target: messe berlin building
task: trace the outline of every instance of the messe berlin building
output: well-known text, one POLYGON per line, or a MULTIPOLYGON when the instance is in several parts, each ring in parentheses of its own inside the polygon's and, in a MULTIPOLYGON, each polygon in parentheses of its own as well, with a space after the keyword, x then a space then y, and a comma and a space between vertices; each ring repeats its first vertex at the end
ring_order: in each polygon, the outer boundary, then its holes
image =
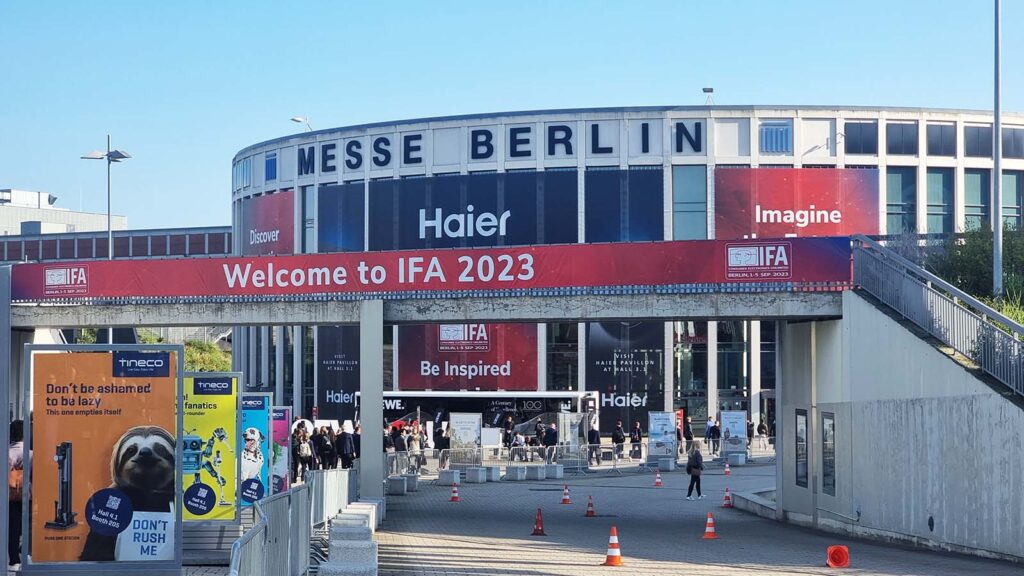
MULTIPOLYGON (((991 225, 993 152, 992 114, 978 111, 908 108, 707 106, 615 108, 498 113, 378 123, 291 135, 246 147, 234 157, 232 185, 234 249, 238 255, 379 251, 550 244, 866 234, 949 233, 991 225)), ((618 419, 647 426, 647 412, 682 409, 698 423, 721 410, 749 409, 754 420, 773 420, 777 371, 775 323, 769 320, 720 321, 681 317, 675 322, 423 325, 401 325, 386 333, 385 390, 416 392, 490 392, 591 391, 598 393, 603 433, 618 419)), ((235 340, 235 367, 246 371, 249 388, 276 391, 280 403, 295 404, 307 416, 316 404, 321 419, 350 418, 355 414, 359 381, 357 328, 280 326, 239 330, 235 340)), ((1002 136, 1003 216, 1007 225, 1020 227, 1024 177, 1024 116, 1006 115, 1002 136)), ((526 417, 525 406, 495 400, 486 420, 510 411, 526 417)), ((502 274, 500 261, 493 270, 474 270, 467 273, 502 274)))

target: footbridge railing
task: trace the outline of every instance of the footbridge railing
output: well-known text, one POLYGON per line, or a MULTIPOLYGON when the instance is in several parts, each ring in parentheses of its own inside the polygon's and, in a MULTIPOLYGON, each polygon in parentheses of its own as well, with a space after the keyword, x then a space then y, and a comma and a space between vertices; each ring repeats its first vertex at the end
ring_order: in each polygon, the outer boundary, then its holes
POLYGON ((862 235, 853 236, 854 283, 895 311, 976 364, 984 371, 1007 386, 1017 394, 1024 395, 1024 327, 893 251, 862 235))

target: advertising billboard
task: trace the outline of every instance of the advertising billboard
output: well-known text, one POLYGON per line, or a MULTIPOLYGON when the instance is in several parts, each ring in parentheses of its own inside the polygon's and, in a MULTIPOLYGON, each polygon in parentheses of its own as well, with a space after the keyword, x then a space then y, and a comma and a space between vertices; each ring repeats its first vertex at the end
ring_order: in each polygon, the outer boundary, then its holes
POLYGON ((451 429, 450 437, 451 439, 451 450, 474 450, 480 447, 481 443, 482 414, 460 413, 453 413, 449 414, 449 425, 451 429))
POLYGON ((240 228, 241 238, 236 240, 242 255, 251 256, 255 255, 292 254, 294 250, 294 193, 291 189, 273 194, 245 199, 241 201, 241 223, 240 228))
POLYGON ((356 407, 356 393, 360 388, 359 339, 359 325, 343 325, 341 326, 318 326, 316 351, 317 363, 317 377, 316 402, 319 418, 342 421, 348 419, 355 419, 356 407))
POLYGON ((665 326, 663 322, 601 322, 587 324, 586 335, 586 390, 599 392, 600 430, 606 434, 613 430, 618 420, 622 421, 624 430, 632 429, 633 423, 646 421, 649 410, 663 409, 664 403, 664 354, 665 326))
POLYGON ((720 413, 721 427, 721 451, 727 454, 733 452, 745 453, 747 449, 747 427, 746 423, 747 415, 747 411, 723 411, 720 413))
POLYGON ((506 290, 653 285, 674 285, 755 282, 777 279, 790 283, 850 282, 851 276, 851 246, 846 238, 791 238, 784 241, 752 239, 740 242, 762 264, 770 265, 765 274, 731 275, 733 264, 727 256, 737 242, 720 240, 634 243, 585 244, 379 253, 348 253, 242 258, 195 258, 176 260, 125 260, 60 263, 18 264, 12 269, 12 297, 15 301, 86 298, 144 298, 178 296, 282 296, 319 294, 373 294, 430 291, 506 290))
POLYGON ((648 450, 647 455, 648 459, 675 457, 678 440, 676 436, 676 412, 652 411, 648 415, 648 450))
POLYGON ((502 390, 537 391, 537 325, 526 323, 460 324, 401 325, 398 329, 398 369, 397 380, 399 390, 432 390, 447 391, 468 390, 491 391, 502 390))
POLYGON ((292 408, 276 406, 271 408, 271 460, 270 458, 271 495, 286 491, 290 488, 290 438, 291 432, 290 428, 292 408))
POLYGON ((235 447, 240 434, 239 385, 242 373, 187 373, 184 378, 183 434, 182 438, 183 456, 181 470, 183 493, 184 521, 235 521, 238 517, 237 493, 239 461, 235 447))
POLYGON ((241 405, 242 433, 239 441, 240 465, 240 495, 243 508, 248 506, 265 496, 269 484, 270 422, 271 395, 260 393, 242 394, 241 405))
POLYGON ((792 168, 715 168, 715 238, 720 239, 771 238, 817 236, 843 236, 879 233, 879 171, 874 169, 792 168))
POLYGON ((176 411, 180 382, 181 347, 162 346, 98 351, 76 346, 35 346, 27 349, 33 416, 26 443, 34 448, 26 454, 27 486, 24 495, 26 533, 30 563, 120 562, 181 563, 178 445, 180 422, 176 411))

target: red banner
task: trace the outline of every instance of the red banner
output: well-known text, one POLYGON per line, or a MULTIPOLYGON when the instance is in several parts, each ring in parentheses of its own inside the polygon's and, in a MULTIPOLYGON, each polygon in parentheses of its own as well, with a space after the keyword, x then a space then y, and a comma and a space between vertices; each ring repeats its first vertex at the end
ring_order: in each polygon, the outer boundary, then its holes
POLYGON ((510 324, 495 324, 473 323, 459 324, 403 325, 398 327, 398 376, 399 390, 476 390, 485 391, 508 390, 537 391, 537 325, 532 323, 510 324))
POLYGON ((238 243, 242 254, 249 255, 293 254, 294 234, 293 214, 295 210, 294 203, 294 191, 288 190, 269 195, 250 198, 242 201, 241 230, 242 237, 238 243))
POLYGON ((851 278, 849 239, 845 238, 790 238, 781 240, 697 241, 532 246, 501 248, 347 253, 260 257, 101 261, 15 265, 12 274, 12 299, 29 300, 81 298, 281 296, 292 295, 356 293, 389 293, 425 290, 446 291, 531 289, 614 286, 735 283, 742 282, 848 282, 851 278))

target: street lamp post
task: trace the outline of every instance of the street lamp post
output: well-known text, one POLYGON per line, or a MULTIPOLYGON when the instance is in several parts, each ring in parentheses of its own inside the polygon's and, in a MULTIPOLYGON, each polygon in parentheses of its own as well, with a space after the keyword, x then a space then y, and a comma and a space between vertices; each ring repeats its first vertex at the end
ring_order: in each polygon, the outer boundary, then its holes
POLYGON ((311 127, 307 117, 301 117, 297 116, 290 119, 290 120, 297 123, 304 124, 308 131, 312 132, 313 130, 311 127))
POLYGON ((993 156, 994 161, 993 172, 992 217, 993 239, 993 296, 998 299, 1002 299, 1003 291, 1003 245, 1002 198, 1002 177, 1001 170, 1002 148, 1001 95, 1001 80, 1000 76, 1001 60, 1001 0, 995 0, 994 59, 994 101, 993 156))
MULTIPOLYGON (((111 150, 111 138, 108 133, 107 140, 106 152, 100 151, 92 151, 80 157, 81 159, 98 160, 106 160, 107 170, 106 178, 107 190, 107 232, 108 244, 107 248, 108 256, 108 260, 113 260, 112 218, 111 205, 111 164, 127 159, 131 157, 128 153, 122 150, 111 150)), ((112 327, 108 327, 108 344, 112 344, 112 327)))

